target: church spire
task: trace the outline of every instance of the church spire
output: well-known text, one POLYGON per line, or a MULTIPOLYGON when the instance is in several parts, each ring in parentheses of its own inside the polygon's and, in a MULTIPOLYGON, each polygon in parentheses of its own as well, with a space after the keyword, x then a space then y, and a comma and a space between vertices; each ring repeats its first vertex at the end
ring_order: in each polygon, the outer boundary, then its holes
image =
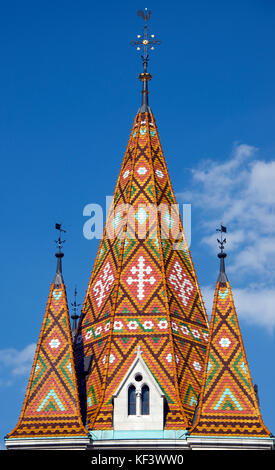
POLYGON ((78 374, 84 385, 80 400, 85 403, 88 428, 96 431, 113 429, 113 397, 120 383, 135 361, 137 347, 141 346, 143 361, 153 370, 159 386, 168 401, 164 424, 165 429, 185 429, 191 425, 201 384, 208 333, 208 322, 195 270, 185 235, 153 114, 148 106, 148 47, 160 43, 148 35, 147 24, 150 12, 140 14, 145 20, 145 34, 133 43, 139 48, 143 47, 143 91, 142 105, 135 118, 117 182, 112 202, 88 287, 75 339, 75 355, 78 374))
POLYGON ((145 8, 145 12, 139 10, 137 14, 142 17, 145 23, 143 29, 143 36, 137 34, 137 40, 131 42, 132 45, 137 47, 138 51, 142 50, 143 51, 141 56, 143 64, 143 72, 139 74, 139 79, 142 83, 142 97, 141 106, 139 110, 142 114, 150 110, 148 102, 148 81, 150 81, 152 77, 150 73, 149 74, 147 70, 149 58, 148 49, 154 50, 155 45, 159 45, 160 41, 155 39, 154 34, 149 35, 149 28, 147 23, 149 20, 152 12, 145 8))
POLYGON ((253 386, 234 302, 230 284, 225 273, 224 258, 225 260, 224 245, 227 240, 222 238, 226 228, 222 226, 217 230, 221 232, 221 238, 218 242, 220 246, 220 252, 218 256, 220 260, 220 271, 216 286, 210 329, 210 335, 206 355, 204 374, 198 409, 197 417, 190 432, 191 436, 248 437, 268 437, 270 433, 263 423, 256 394, 253 386))
POLYGON ((87 432, 82 423, 81 417, 75 368, 69 316, 65 286, 63 281, 61 260, 64 255, 61 250, 63 242, 61 238, 61 224, 56 224, 56 229, 59 231, 56 274, 51 285, 45 313, 38 341, 28 386, 18 424, 12 432, 8 434, 6 442, 9 446, 13 439, 34 439, 52 438, 85 437, 87 432))

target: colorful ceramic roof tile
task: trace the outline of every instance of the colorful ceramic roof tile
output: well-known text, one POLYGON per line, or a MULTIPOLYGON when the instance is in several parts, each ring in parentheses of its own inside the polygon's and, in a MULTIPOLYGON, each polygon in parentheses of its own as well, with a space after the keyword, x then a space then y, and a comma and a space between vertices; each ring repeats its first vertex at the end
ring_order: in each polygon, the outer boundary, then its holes
POLYGON ((262 420, 249 369, 232 294, 231 287, 224 270, 224 259, 226 254, 222 252, 218 255, 221 260, 221 268, 216 287, 210 330, 210 339, 208 344, 202 391, 199 403, 197 419, 195 425, 191 431, 191 435, 257 437, 266 437, 271 435, 262 420))
POLYGON ((25 438, 87 436, 87 431, 83 426, 81 418, 75 369, 66 292, 62 276, 61 265, 61 257, 64 255, 60 252, 56 255, 58 259, 56 275, 51 286, 43 322, 37 346, 31 373, 19 422, 13 431, 9 433, 8 438, 25 438))
POLYGON ((136 116, 116 186, 113 201, 99 248, 89 284, 77 334, 75 349, 83 399, 82 406, 87 405, 87 421, 90 429, 112 429, 112 396, 135 358, 137 348, 140 344, 144 359, 166 396, 169 410, 166 419, 166 429, 187 428, 192 421, 201 385, 208 333, 208 322, 201 296, 193 263, 183 230, 160 142, 155 120, 148 106, 146 112, 139 111, 136 116), (91 363, 83 380, 83 355, 91 363))

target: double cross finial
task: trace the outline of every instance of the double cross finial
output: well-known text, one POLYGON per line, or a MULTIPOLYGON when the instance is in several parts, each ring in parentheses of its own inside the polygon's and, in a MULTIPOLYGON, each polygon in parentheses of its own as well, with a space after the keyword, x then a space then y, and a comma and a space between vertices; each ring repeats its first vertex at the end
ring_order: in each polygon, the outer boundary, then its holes
POLYGON ((143 62, 144 69, 144 73, 148 72, 147 71, 147 67, 149 55, 148 54, 148 48, 154 51, 155 46, 160 44, 162 42, 156 39, 154 34, 149 35, 149 28, 147 24, 148 20, 150 19, 151 13, 146 7, 144 12, 140 10, 137 13, 137 15, 142 17, 145 22, 143 29, 143 35, 137 35, 137 40, 131 41, 131 45, 136 46, 137 50, 140 51, 143 49, 143 54, 141 55, 143 62))

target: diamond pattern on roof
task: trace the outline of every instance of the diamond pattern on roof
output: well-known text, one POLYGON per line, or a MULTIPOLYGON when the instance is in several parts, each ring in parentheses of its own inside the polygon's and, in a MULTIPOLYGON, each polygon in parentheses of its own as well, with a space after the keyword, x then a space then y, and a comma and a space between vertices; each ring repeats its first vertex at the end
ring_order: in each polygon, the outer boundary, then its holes
POLYGON ((80 410, 72 344, 68 309, 65 288, 63 284, 59 287, 52 284, 37 347, 27 390, 21 414, 17 426, 8 436, 9 438, 83 436, 88 434, 82 423, 80 410))
POLYGON ((191 257, 187 246, 156 127, 153 115, 147 112, 136 116, 114 193, 113 203, 106 222, 106 226, 89 284, 83 311, 79 324, 78 333, 79 338, 75 349, 78 365, 83 361, 83 356, 93 355, 92 366, 86 379, 87 407, 87 420, 90 429, 112 429, 112 395, 135 358, 137 345, 141 346, 143 358, 148 363, 167 399, 169 406, 165 425, 166 429, 184 429, 191 424, 195 408, 194 400, 185 400, 187 389, 191 387, 193 396, 198 396, 202 379, 201 365, 204 361, 207 341, 208 323, 191 257), (102 328, 103 319, 111 324, 107 331, 100 330, 103 340, 100 350, 94 346, 99 342, 94 332, 102 328), (113 239, 107 236, 115 224, 118 229, 113 239), (187 340, 181 330, 183 326, 191 331, 187 340), (174 250, 174 243, 180 241, 182 246, 181 250, 174 250), (126 217, 122 212, 122 203, 128 207, 126 217), (106 266, 110 267, 108 274, 113 280, 108 283, 106 266), (185 338, 185 346, 181 344, 180 336, 185 338), (182 354, 183 349, 188 351, 188 358, 182 354), (115 249, 118 237, 121 243, 115 249), (87 331, 86 321, 90 325, 87 331))
POLYGON ((243 342, 229 282, 223 283, 218 281, 217 283, 212 315, 209 340, 206 359, 203 385, 199 405, 198 418, 191 432, 192 435, 208 435, 250 437, 266 437, 270 435, 262 420, 246 358, 243 342))

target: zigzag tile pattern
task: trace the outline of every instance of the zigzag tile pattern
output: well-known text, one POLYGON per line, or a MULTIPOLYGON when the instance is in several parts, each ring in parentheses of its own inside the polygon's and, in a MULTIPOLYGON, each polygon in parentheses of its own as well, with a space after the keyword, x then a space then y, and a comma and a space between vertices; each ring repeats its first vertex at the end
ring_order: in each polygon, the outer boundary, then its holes
POLYGON ((199 393, 208 336, 208 323, 190 253, 186 243, 176 204, 153 115, 147 112, 136 116, 117 183, 112 204, 87 291, 84 307, 78 329, 75 351, 79 374, 83 365, 83 357, 91 357, 91 366, 85 379, 86 385, 87 420, 89 429, 112 429, 112 396, 134 359, 139 344, 144 359, 166 397, 168 405, 165 429, 183 429, 191 425, 199 393))
POLYGON ((200 402, 198 412, 198 416, 195 426, 191 431, 191 435, 208 435, 248 437, 268 437, 270 433, 263 423, 251 378, 232 294, 229 282, 217 282, 210 331, 210 339, 207 351, 207 357, 200 402))
POLYGON ((66 294, 64 284, 56 286, 53 282, 51 287, 45 314, 37 346, 31 373, 19 422, 13 431, 9 433, 8 438, 83 436, 87 435, 87 431, 83 426, 81 418, 72 342, 66 294))

